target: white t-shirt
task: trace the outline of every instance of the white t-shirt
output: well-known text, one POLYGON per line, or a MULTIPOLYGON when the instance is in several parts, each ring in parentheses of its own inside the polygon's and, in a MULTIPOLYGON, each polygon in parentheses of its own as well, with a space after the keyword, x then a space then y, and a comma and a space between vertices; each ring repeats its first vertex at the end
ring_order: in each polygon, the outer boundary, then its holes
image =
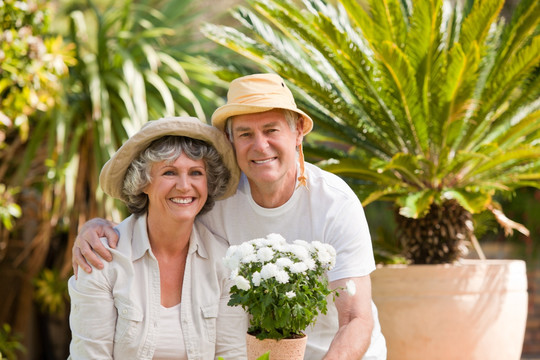
POLYGON ((153 357, 153 360, 188 360, 188 356, 185 348, 183 332, 181 324, 181 303, 169 308, 160 305, 160 312, 158 324, 160 334, 156 340, 156 346, 153 357))
MULTIPOLYGON (((308 241, 319 241, 330 244, 337 250, 336 266, 327 274, 330 281, 351 277, 357 277, 370 274, 375 268, 373 252, 369 230, 363 209, 356 195, 342 179, 311 164, 306 163, 307 188, 303 186, 297 188, 290 199, 283 205, 277 208, 264 208, 254 203, 246 176, 242 175, 236 194, 230 198, 217 202, 213 210, 201 216, 200 220, 213 232, 235 246, 251 239, 264 237, 271 233, 278 233, 291 242, 297 239, 308 241)), ((338 329, 337 311, 333 302, 329 300, 327 316, 319 315, 315 326, 307 330, 308 342, 305 358, 311 360, 322 359, 338 329)), ((375 324, 370 347, 364 359, 386 359, 386 345, 381 333, 376 307, 372 305, 375 324)))

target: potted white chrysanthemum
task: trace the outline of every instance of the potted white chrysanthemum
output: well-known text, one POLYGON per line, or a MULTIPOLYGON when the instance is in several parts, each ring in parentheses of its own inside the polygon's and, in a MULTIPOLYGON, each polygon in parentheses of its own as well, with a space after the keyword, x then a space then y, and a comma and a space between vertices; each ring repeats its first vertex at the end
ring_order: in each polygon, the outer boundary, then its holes
MULTIPOLYGON (((332 246, 316 241, 309 243, 299 239, 290 244, 279 234, 270 234, 265 238, 252 240, 237 246, 230 247, 224 260, 231 273, 231 277, 235 283, 231 290, 230 306, 241 306, 250 316, 250 326, 248 330, 248 358, 256 358, 270 349, 272 359, 277 358, 274 354, 278 349, 282 349, 286 343, 285 339, 302 339, 302 353, 299 358, 302 359, 307 339, 303 331, 316 320, 317 314, 327 312, 327 296, 334 291, 330 290, 325 272, 334 266, 336 254, 332 246), (253 350, 252 344, 260 340, 270 339, 265 350, 253 350)), ((287 350, 286 359, 294 359, 291 350, 287 350)))

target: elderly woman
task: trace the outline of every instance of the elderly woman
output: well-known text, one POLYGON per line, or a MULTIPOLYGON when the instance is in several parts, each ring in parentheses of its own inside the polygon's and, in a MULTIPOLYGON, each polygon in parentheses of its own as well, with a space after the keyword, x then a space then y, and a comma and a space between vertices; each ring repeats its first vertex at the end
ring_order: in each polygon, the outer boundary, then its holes
POLYGON ((194 118, 182 117, 151 121, 125 143, 103 167, 100 177, 101 186, 106 193, 125 202, 132 215, 116 227, 121 239, 116 249, 110 249, 115 261, 106 264, 103 270, 90 273, 80 272, 78 278, 73 277, 68 281, 71 304, 70 324, 72 332, 70 355, 71 359, 213 359, 221 356, 227 359, 245 359, 246 317, 240 309, 228 306, 230 282, 222 261, 227 249, 227 242, 217 238, 197 220, 197 216, 211 209, 215 201, 234 194, 239 176, 232 148, 226 138, 216 129, 194 118))

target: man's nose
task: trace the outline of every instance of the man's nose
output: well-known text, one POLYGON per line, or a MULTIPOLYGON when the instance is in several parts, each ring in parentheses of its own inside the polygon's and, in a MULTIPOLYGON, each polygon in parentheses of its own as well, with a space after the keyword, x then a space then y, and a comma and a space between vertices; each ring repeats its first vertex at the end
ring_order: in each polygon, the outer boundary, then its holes
POLYGON ((254 139, 253 147, 257 150, 263 150, 267 148, 268 146, 268 142, 266 136, 262 133, 257 133, 259 134, 255 134, 254 139))

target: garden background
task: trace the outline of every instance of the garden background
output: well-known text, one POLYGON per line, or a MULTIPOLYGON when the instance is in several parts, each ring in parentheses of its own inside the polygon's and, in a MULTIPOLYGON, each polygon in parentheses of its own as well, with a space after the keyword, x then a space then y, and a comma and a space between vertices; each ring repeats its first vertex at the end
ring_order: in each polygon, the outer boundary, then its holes
MULTIPOLYGON (((99 169, 120 144, 146 121, 168 115, 192 115, 208 121, 214 109, 223 104, 228 81, 241 74, 266 71, 271 68, 265 60, 229 43, 228 50, 211 40, 213 30, 206 26, 204 35, 200 28, 206 23, 220 24, 258 34, 262 38, 275 36, 249 14, 258 3, 235 0, 205 1, 171 0, 108 1, 104 0, 80 1, 0 0, 1 27, 0 40, 0 324, 0 352, 9 359, 66 359, 69 342, 69 301, 66 282, 71 274, 71 248, 79 226, 92 217, 100 216, 119 221, 125 214, 125 209, 100 191, 97 183, 99 169), (240 5, 233 15, 228 11, 240 5)), ((526 226, 531 231, 529 236, 515 232, 507 237, 495 219, 484 213, 474 216, 477 236, 488 258, 519 258, 527 261, 529 282, 529 313, 523 351, 523 358, 540 358, 540 222, 540 190, 527 186, 499 199, 508 217, 526 226)), ((395 222, 393 204, 375 200, 365 207, 378 262, 400 261, 399 247, 394 238, 395 222)), ((306 154, 311 161, 318 161, 325 152, 325 132, 321 131, 308 136, 306 154)), ((519 0, 508 0, 504 5, 502 16, 509 20, 519 6, 519 0)), ((335 151, 343 151, 354 144, 333 144, 335 151)), ((283 75, 294 73, 295 68, 282 68, 283 75)), ((475 2, 465 1, 465 8, 475 2)))

